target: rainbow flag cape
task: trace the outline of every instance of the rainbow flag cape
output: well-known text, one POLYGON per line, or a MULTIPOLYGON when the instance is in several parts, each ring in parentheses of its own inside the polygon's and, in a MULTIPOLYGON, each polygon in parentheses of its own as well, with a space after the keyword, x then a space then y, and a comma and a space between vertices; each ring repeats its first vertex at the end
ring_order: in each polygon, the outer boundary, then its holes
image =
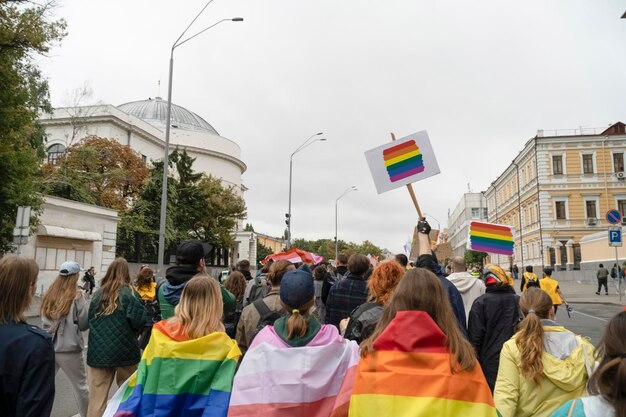
POLYGON ((472 372, 464 371, 452 374, 450 367, 450 353, 446 346, 446 337, 427 313, 420 311, 400 311, 385 330, 374 342, 374 352, 361 359, 358 365, 357 373, 349 408, 349 417, 397 417, 401 416, 422 417, 496 417, 497 413, 491 393, 478 362, 472 372))
POLYGON ((514 251, 513 229, 509 226, 478 222, 471 222, 468 233, 468 249, 475 251, 494 253, 513 257, 514 251))
POLYGON ((284 343, 271 326, 265 327, 255 338, 250 348, 247 352, 235 377, 228 417, 327 417, 338 414, 346 414, 359 356, 357 343, 342 338, 335 327, 323 325, 320 331, 308 345, 303 347, 291 347, 284 343))
POLYGON ((241 353, 235 341, 222 332, 213 333, 198 339, 188 339, 174 333, 175 329, 164 320, 154 325, 151 338, 144 352, 137 371, 116 393, 109 403, 104 417, 133 417, 196 416, 201 417, 216 416, 225 417, 227 413, 237 361, 241 353))

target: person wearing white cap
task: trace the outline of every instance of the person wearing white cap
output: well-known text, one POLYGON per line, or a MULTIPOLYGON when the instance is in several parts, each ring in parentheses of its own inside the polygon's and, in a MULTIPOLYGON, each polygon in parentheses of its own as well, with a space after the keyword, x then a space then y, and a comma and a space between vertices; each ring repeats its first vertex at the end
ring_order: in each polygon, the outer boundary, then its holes
POLYGON ((72 384, 81 417, 87 416, 89 394, 83 354, 84 342, 82 334, 88 327, 88 310, 89 306, 85 299, 85 294, 78 288, 78 280, 81 268, 77 262, 67 261, 61 265, 57 276, 42 298, 41 309, 41 317, 44 329, 52 336, 55 350, 55 373, 61 368, 66 374, 72 384))

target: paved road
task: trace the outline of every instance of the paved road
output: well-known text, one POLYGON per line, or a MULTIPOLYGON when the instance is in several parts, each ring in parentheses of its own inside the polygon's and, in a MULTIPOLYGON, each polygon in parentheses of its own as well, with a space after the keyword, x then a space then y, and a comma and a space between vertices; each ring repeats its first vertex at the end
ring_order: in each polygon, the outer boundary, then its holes
MULTIPOLYGON (((561 308, 557 311, 557 315, 556 320, 570 330, 579 334, 590 337, 595 346, 598 344, 607 321, 614 315, 623 310, 622 306, 607 304, 582 304, 570 303, 574 309, 569 319, 565 310, 561 308)), ((52 417, 68 417, 72 416, 78 412, 70 382, 61 370, 57 375, 55 380, 56 388, 56 396, 55 403, 53 408, 52 417)), ((32 324, 41 325, 41 320, 37 317, 33 317, 28 320, 32 324)), ((112 393, 116 390, 115 383, 112 389, 112 393)))

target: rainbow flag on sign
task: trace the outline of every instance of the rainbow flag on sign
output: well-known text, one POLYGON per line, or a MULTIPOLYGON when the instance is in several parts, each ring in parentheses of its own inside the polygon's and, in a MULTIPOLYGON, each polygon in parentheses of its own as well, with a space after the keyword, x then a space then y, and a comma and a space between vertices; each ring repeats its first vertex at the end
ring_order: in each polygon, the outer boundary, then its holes
POLYGON ((383 152, 384 163, 391 182, 395 182, 416 174, 423 172, 425 168, 423 161, 423 157, 414 139, 386 149, 383 152))
POLYGON ((272 326, 266 326, 255 338, 243 360, 235 378, 228 417, 326 417, 346 415, 359 356, 357 342, 345 340, 333 325, 322 325, 321 331, 304 347, 290 347, 278 335, 272 326))
POLYGON ((158 417, 171 416, 202 417, 215 416, 226 417, 238 358, 241 353, 235 341, 222 332, 212 333, 201 338, 190 340, 176 333, 176 328, 164 320, 154 325, 150 341, 144 352, 137 371, 116 393, 109 403, 104 417, 158 417))
POLYGON ((514 244, 512 227, 507 226, 487 223, 475 222, 471 222, 469 227, 468 248, 471 250, 498 254, 508 256, 513 256, 514 252, 514 244))
POLYGON ((423 417, 457 417, 461 416, 476 417, 496 417, 497 413, 491 393, 478 362, 472 372, 463 371, 452 374, 450 367, 450 353, 446 345, 446 336, 427 313, 420 311, 400 311, 379 337, 373 343, 375 351, 360 360, 349 408, 349 417, 387 417, 400 416, 423 417))

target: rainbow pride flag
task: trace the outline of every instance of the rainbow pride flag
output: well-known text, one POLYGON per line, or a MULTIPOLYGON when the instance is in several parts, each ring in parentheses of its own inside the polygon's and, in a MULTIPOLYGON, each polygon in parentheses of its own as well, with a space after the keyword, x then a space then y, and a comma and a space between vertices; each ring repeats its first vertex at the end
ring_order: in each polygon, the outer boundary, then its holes
POLYGON ((204 417, 213 416, 226 417, 238 358, 241 353, 235 341, 222 332, 213 333, 201 338, 189 340, 175 333, 175 329, 164 320, 154 325, 150 341, 144 352, 137 371, 116 393, 109 403, 104 417, 162 417, 169 416, 204 417))
POLYGON ((511 227, 503 225, 499 225, 479 222, 471 222, 469 227, 468 248, 471 250, 498 254, 508 256, 513 256, 514 252, 514 247, 513 232, 511 227))
POLYGON ((452 374, 450 367, 450 353, 446 345, 446 336, 427 313, 420 311, 400 311, 374 343, 375 352, 367 355, 359 362, 349 409, 349 417, 378 417, 382 416, 441 417, 496 417, 497 413, 491 393, 478 362, 472 372, 463 371, 452 374))
POLYGON ((348 407, 359 356, 357 343, 342 338, 334 326, 323 325, 320 331, 305 347, 291 347, 284 342, 271 326, 267 326, 258 334, 244 357, 235 377, 228 417, 330 417, 347 415, 348 407))
POLYGON ((384 163, 391 182, 395 182, 419 173, 423 172, 425 168, 422 155, 419 148, 414 140, 410 140, 401 144, 385 149, 383 152, 384 163))

